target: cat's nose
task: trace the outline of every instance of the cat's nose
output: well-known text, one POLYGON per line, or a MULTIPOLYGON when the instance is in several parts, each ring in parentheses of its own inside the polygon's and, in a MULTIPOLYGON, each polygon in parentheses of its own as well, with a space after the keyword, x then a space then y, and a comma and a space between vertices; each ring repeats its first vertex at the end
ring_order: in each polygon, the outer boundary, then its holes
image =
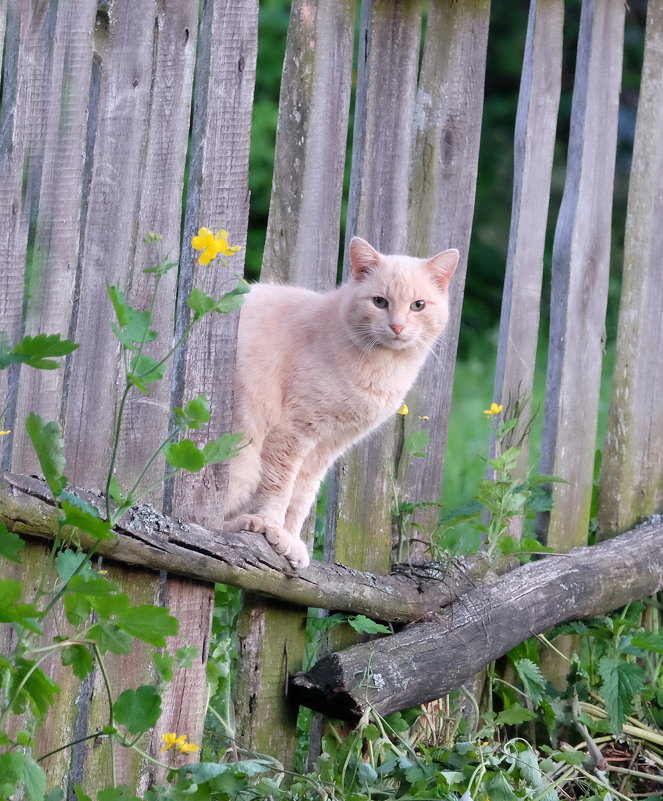
POLYGON ((405 326, 404 325, 396 324, 390 324, 391 329, 396 335, 400 335, 402 331, 403 331, 405 326))

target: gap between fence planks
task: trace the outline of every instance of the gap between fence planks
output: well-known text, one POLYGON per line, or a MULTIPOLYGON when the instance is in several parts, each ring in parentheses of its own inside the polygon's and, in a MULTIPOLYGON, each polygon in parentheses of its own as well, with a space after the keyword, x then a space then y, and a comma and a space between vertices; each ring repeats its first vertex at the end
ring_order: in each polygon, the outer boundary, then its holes
MULTIPOLYGON (((391 575, 375 575, 338 564, 313 562, 308 568, 293 573, 285 558, 277 555, 262 537, 247 533, 223 533, 210 531, 195 524, 164 515, 146 504, 129 510, 126 520, 115 528, 115 540, 99 542, 96 552, 121 562, 201 580, 231 584, 248 591, 302 606, 355 612, 378 619, 395 622, 411 621, 450 603, 460 595, 474 588, 478 579, 487 577, 488 563, 481 557, 443 567, 438 563, 391 575)), ((0 520, 16 533, 52 539, 56 524, 56 511, 44 480, 4 472, 0 483, 0 520)), ((103 500, 100 493, 72 489, 82 500, 100 509, 103 500)), ((79 537, 82 547, 89 547, 94 541, 80 532, 79 537)))

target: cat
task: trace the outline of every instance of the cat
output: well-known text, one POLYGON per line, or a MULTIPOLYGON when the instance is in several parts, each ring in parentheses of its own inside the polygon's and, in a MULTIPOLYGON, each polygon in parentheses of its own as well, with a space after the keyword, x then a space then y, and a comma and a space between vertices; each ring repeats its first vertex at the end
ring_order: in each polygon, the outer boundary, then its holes
POLYGON ((448 286, 459 260, 459 251, 450 248, 429 259, 380 254, 366 241, 355 236, 349 246, 351 276, 347 282, 325 294, 293 286, 259 284, 253 285, 240 312, 234 392, 233 431, 242 431, 251 442, 231 461, 224 532, 245 530, 263 534, 276 552, 285 555, 294 569, 306 567, 311 559, 299 534, 326 471, 344 451, 396 413, 448 319, 448 286))

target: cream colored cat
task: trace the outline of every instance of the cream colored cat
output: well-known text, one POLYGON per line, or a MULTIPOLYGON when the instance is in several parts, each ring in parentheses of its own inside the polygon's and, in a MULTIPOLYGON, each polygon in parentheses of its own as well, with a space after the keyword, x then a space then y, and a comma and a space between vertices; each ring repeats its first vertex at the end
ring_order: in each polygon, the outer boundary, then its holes
POLYGON ((253 442, 231 461, 224 531, 247 530, 263 534, 277 553, 284 554, 295 569, 306 566, 311 560, 299 534, 326 471, 338 456, 397 411, 448 319, 448 286, 459 259, 458 251, 450 248, 427 260, 397 255, 381 255, 360 237, 350 242, 351 277, 344 285, 324 294, 297 287, 260 284, 253 286, 241 310, 234 392, 233 430, 244 432, 253 442))

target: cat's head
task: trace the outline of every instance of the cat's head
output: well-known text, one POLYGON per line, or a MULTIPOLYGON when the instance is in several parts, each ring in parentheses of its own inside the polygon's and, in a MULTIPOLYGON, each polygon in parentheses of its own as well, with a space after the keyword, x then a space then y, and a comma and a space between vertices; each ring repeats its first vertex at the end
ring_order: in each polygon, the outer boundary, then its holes
POLYGON ((448 287, 459 260, 459 252, 454 249, 445 250, 428 259, 419 259, 407 256, 379 254, 367 241, 355 236, 350 242, 350 259, 351 277, 348 288, 351 301, 346 306, 346 318, 355 341, 366 350, 379 346, 394 350, 402 350, 418 346, 430 348, 442 332, 448 320, 448 287))

